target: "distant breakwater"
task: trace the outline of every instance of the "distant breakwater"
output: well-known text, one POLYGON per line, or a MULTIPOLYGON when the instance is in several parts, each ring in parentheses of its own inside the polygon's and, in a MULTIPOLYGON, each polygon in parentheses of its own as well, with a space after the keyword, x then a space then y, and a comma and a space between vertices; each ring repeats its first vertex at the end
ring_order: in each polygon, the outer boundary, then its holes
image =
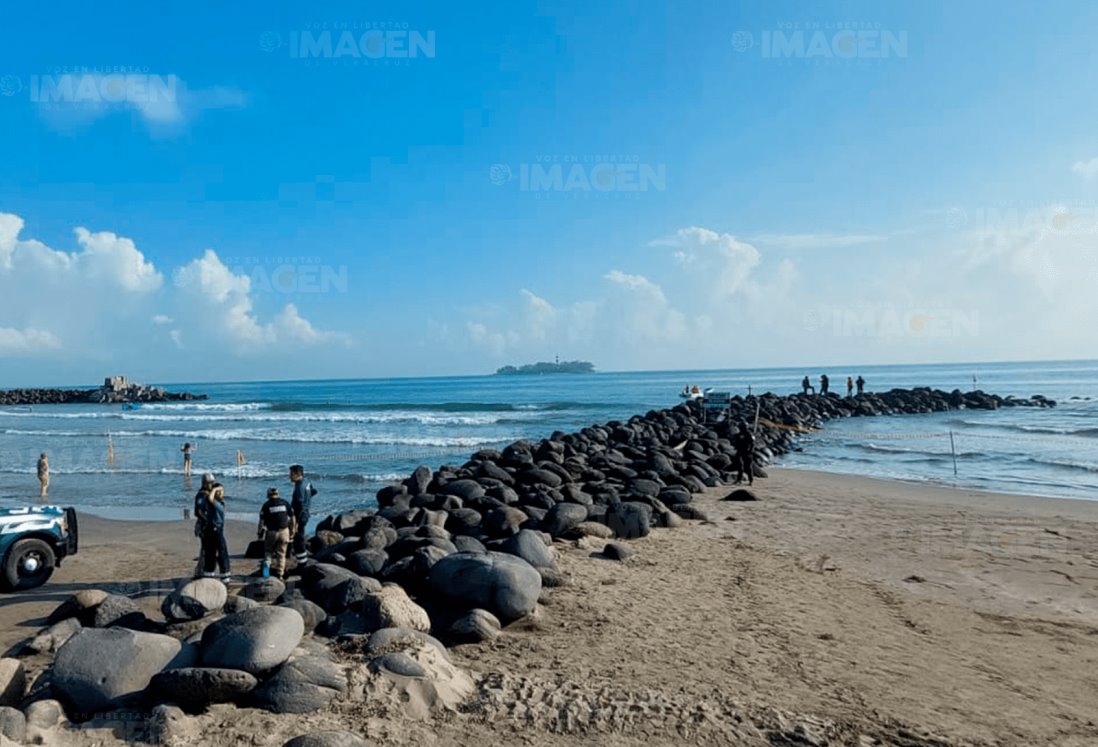
POLYGON ((120 389, 109 389, 104 387, 88 389, 53 389, 39 388, 6 390, 0 391, 0 406, 25 406, 55 404, 98 404, 153 403, 177 401, 205 400, 208 395, 183 392, 170 392, 161 387, 135 385, 120 389))

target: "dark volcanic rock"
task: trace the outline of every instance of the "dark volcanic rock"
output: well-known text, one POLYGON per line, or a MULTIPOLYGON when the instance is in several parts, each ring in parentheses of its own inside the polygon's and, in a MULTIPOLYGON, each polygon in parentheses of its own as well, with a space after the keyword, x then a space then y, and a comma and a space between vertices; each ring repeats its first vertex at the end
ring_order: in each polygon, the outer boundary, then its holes
POLYGON ((454 554, 442 559, 431 569, 429 580, 432 591, 467 609, 481 608, 491 612, 502 621, 509 622, 527 615, 534 609, 541 591, 541 577, 537 570, 527 562, 518 557, 502 553, 491 552, 484 555, 465 553, 454 554))
POLYGON ((190 712, 200 712, 213 703, 232 702, 254 690, 259 681, 253 675, 240 670, 216 668, 200 668, 190 667, 163 671, 153 676, 149 689, 149 695, 156 702, 173 703, 190 712))

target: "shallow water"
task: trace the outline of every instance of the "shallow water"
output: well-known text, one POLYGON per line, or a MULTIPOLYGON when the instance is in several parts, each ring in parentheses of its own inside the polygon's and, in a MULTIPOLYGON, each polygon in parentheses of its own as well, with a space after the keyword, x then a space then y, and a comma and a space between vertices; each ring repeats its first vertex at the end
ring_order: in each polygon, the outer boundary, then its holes
POLYGON ((829 374, 837 392, 848 374, 865 376, 869 392, 916 386, 971 390, 975 372, 979 388, 1004 395, 1045 395, 1061 402, 1053 409, 1018 408, 834 421, 819 433, 801 438, 802 449, 781 460, 787 466, 960 485, 990 490, 1095 499, 1098 495, 1098 399, 1069 399, 1098 396, 1098 362, 866 367, 847 370, 760 369, 735 371, 610 373, 587 375, 462 377, 378 380, 169 385, 170 389, 208 393, 208 402, 143 405, 132 411, 116 406, 76 405, 0 409, 0 500, 7 504, 37 501, 35 462, 40 451, 49 452, 52 476, 49 501, 119 518, 170 518, 190 506, 199 473, 212 470, 226 486, 232 515, 253 520, 268 485, 288 491, 287 465, 301 462, 318 490, 314 514, 371 504, 375 490, 388 481, 403 478, 418 464, 460 464, 477 448, 503 445, 521 437, 537 438, 676 404, 685 383, 742 393, 795 392, 803 375, 829 374), (193 479, 183 478, 180 448, 186 440, 196 445, 193 479), (954 478, 949 432, 953 432, 957 471, 954 478), (244 453, 245 465, 237 467, 237 451, 244 453))

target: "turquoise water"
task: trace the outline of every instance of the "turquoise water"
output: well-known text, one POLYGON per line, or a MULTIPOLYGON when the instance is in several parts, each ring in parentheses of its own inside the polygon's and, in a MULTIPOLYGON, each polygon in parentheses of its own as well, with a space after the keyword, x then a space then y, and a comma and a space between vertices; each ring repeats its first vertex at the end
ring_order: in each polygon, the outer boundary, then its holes
POLYGON ((1060 402, 1054 409, 1017 408, 992 412, 971 411, 838 421, 801 440, 801 449, 780 462, 793 467, 953 484, 990 490, 1093 499, 1098 493, 1098 362, 865 367, 854 369, 775 369, 502 377, 498 376, 371 380, 168 385, 171 389, 208 393, 206 402, 144 405, 133 411, 116 406, 50 406, 0 409, 0 501, 20 504, 36 500, 35 462, 41 450, 49 453, 52 473, 50 501, 114 517, 175 518, 189 504, 197 485, 182 475, 181 444, 195 443, 194 472, 213 471, 227 487, 232 514, 253 518, 268 485, 288 489, 287 465, 301 462, 318 489, 315 514, 370 504, 377 487, 405 476, 418 464, 460 464, 479 447, 503 445, 520 437, 541 437, 676 404, 684 384, 696 384, 740 393, 795 392, 803 375, 828 374, 837 390, 848 374, 865 376, 868 391, 915 386, 971 390, 975 373, 979 388, 1005 395, 1043 394, 1060 402), (954 477, 949 432, 953 430, 958 474, 954 477), (246 462, 237 467, 238 450, 246 462))

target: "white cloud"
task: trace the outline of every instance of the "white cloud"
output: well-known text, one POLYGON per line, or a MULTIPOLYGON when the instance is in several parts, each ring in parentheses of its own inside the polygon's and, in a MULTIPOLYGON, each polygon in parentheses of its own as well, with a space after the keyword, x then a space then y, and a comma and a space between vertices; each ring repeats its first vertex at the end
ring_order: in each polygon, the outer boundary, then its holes
POLYGON ((130 239, 122 238, 111 232, 101 232, 93 233, 82 227, 75 230, 77 240, 84 251, 78 255, 74 255, 74 262, 79 263, 79 270, 90 279, 109 279, 127 291, 140 292, 153 292, 162 285, 163 279, 152 263, 148 262, 130 239))
MULTIPOLYGON (((625 365, 667 368, 681 354, 700 354, 692 363, 714 358, 714 333, 722 325, 744 317, 746 310, 740 307, 745 297, 764 298, 759 279, 754 278, 762 259, 756 248, 731 236, 700 227, 688 227, 651 245, 668 248, 666 267, 658 277, 613 267, 601 277, 604 283, 597 296, 560 306, 524 288, 520 294, 522 304, 518 311, 483 309, 466 326, 468 342, 490 355, 545 360, 555 355, 626 361, 625 365)), ((767 303, 775 300, 789 285, 794 273, 783 264, 769 281, 767 303)))
POLYGON ((38 76, 35 94, 41 103, 40 113, 51 125, 64 130, 79 129, 112 114, 132 114, 137 116, 154 135, 172 135, 180 132, 204 111, 242 108, 247 102, 247 96, 238 89, 226 86, 214 86, 207 88, 192 88, 176 75, 151 73, 131 74, 68 73, 38 76))
POLYGON ((790 234, 772 233, 755 235, 750 239, 753 243, 767 247, 793 251, 816 249, 827 249, 844 248, 888 241, 888 236, 873 234, 810 233, 790 234))
POLYGON ((163 358, 170 363, 180 350, 199 351, 226 360, 282 355, 284 343, 315 348, 326 344, 344 351, 353 341, 347 335, 320 329, 291 302, 264 314, 254 306, 249 277, 231 273, 212 250, 176 269, 173 284, 164 284, 164 276, 131 239, 106 231, 75 230, 76 249, 71 252, 57 250, 37 241, 20 238, 25 222, 16 215, 0 212, 0 321, 0 353, 17 353, 26 358, 43 357, 63 348, 67 361, 90 361, 89 365, 118 365, 134 372, 163 358))
POLYGON ((286 304, 270 323, 262 324, 254 312, 250 289, 251 281, 247 275, 234 273, 224 265, 213 249, 207 249, 201 257, 176 270, 173 283, 183 293, 191 307, 199 310, 205 330, 214 335, 219 335, 250 350, 291 342, 310 345, 326 342, 348 343, 350 339, 343 335, 318 330, 300 315, 294 304, 286 304))
POLYGON ((1071 168, 1073 172, 1080 175, 1086 179, 1094 178, 1098 173, 1098 156, 1088 160, 1075 162, 1071 168))
POLYGON ((60 341, 51 333, 47 331, 29 328, 21 330, 7 327, 0 327, 0 353, 7 355, 14 355, 43 352, 49 350, 54 350, 60 347, 60 341))

